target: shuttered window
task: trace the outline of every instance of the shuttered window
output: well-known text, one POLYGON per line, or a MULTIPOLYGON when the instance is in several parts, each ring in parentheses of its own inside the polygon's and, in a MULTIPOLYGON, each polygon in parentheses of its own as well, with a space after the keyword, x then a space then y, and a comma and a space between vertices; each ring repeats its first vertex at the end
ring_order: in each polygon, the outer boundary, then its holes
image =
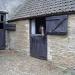
POLYGON ((63 16, 58 16, 46 17, 46 33, 49 34, 54 35, 58 35, 67 34, 67 28, 68 20, 68 16, 66 15, 61 15, 63 16))
POLYGON ((11 31, 15 31, 16 29, 16 25, 14 24, 12 24, 8 23, 10 24, 5 24, 4 27, 5 30, 11 31))

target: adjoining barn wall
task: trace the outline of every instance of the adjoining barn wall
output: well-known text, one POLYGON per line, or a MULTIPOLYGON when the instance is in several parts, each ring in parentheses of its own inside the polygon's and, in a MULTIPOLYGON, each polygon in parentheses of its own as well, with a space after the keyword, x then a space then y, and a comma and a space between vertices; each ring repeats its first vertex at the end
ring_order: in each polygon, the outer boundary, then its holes
POLYGON ((68 18, 68 35, 62 35, 64 36, 56 35, 49 35, 47 36, 48 40, 47 43, 48 41, 48 60, 52 61, 57 65, 62 68, 66 68, 67 67, 72 68, 70 67, 75 67, 75 15, 69 15, 68 18))
POLYGON ((16 21, 11 23, 16 24, 16 31, 10 31, 6 33, 7 37, 6 36, 7 40, 6 38, 7 44, 6 42, 7 48, 7 49, 14 50, 18 51, 24 54, 30 55, 30 49, 29 45, 30 47, 29 34, 29 20, 24 20, 20 21, 16 21))

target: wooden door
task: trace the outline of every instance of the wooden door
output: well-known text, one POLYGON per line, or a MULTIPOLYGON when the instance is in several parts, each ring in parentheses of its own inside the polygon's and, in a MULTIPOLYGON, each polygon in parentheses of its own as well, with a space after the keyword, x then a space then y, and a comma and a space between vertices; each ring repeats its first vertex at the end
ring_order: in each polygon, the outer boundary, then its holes
POLYGON ((30 46, 31 52, 31 56, 41 59, 47 59, 47 38, 40 35, 35 35, 37 36, 31 36, 30 46))
POLYGON ((39 30, 39 26, 37 26, 41 24, 39 23, 44 24, 46 23, 41 23, 45 21, 42 21, 39 19, 38 18, 36 24, 35 21, 32 21, 31 25, 31 29, 30 40, 30 52, 31 56, 37 58, 46 60, 47 58, 47 37, 46 36, 42 36, 41 34, 39 34, 38 30, 39 32, 38 28, 39 30), (39 22, 40 21, 42 22, 39 22))
POLYGON ((5 31, 2 29, 0 29, 0 50, 6 49, 5 48, 5 31))

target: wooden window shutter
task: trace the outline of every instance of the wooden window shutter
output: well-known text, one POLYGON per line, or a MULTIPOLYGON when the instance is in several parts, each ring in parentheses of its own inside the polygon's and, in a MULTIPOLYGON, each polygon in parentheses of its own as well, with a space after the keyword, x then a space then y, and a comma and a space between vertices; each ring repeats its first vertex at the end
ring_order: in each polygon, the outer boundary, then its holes
POLYGON ((67 15, 63 15, 61 16, 57 16, 47 17, 46 20, 46 32, 47 34, 58 35, 67 34, 67 29, 68 17, 67 15))
POLYGON ((10 24, 5 24, 4 27, 5 30, 11 31, 15 31, 16 29, 16 25, 14 24, 12 24, 8 23, 10 24))

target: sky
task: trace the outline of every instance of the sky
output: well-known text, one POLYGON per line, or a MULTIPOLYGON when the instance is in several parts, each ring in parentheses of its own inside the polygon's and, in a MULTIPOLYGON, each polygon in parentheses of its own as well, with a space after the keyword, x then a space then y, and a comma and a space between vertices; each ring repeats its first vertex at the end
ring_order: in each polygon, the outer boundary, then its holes
POLYGON ((23 1, 26 1, 24 0, 0 0, 0 11, 7 11, 9 14, 10 15, 14 13, 16 7, 23 3, 23 1))

